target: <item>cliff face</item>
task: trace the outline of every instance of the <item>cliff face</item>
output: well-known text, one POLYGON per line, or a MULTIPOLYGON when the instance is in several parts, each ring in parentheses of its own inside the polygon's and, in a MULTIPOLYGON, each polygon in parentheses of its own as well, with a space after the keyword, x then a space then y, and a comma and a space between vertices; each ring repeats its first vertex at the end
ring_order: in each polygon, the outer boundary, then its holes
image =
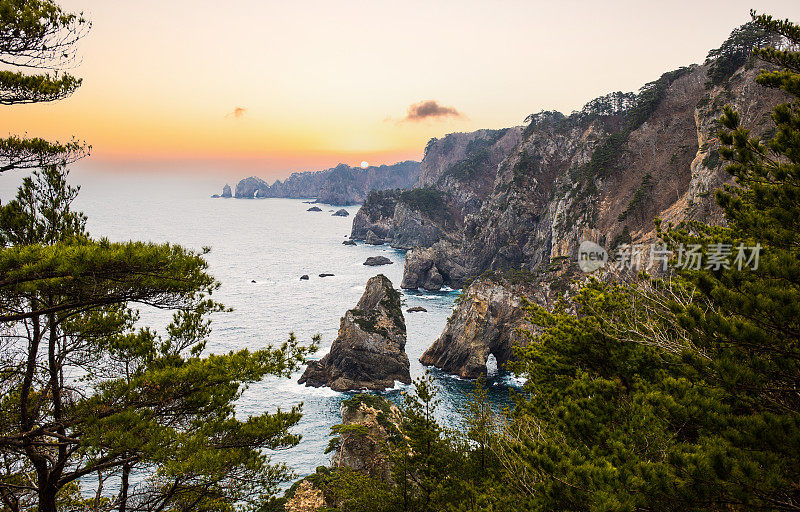
POLYGON ((314 198, 323 203, 341 206, 363 202, 371 191, 378 190, 411 188, 417 181, 419 174, 419 162, 406 161, 391 165, 372 166, 365 169, 355 168, 342 164, 334 168, 321 171, 294 173, 283 181, 278 180, 271 185, 260 178, 252 177, 241 180, 236 186, 235 198, 314 198))
POLYGON ((360 394, 342 402, 341 411, 343 426, 359 426, 359 430, 341 429, 337 447, 331 462, 332 468, 347 468, 387 482, 391 482, 391 467, 387 451, 388 439, 391 434, 397 431, 401 421, 401 412, 390 400, 378 396, 360 394))
POLYGON ((354 168, 341 164, 332 170, 325 181, 318 195, 319 202, 337 205, 343 205, 363 203, 371 191, 378 190, 406 189, 413 186, 419 175, 419 162, 405 161, 393 165, 371 166, 366 169, 354 168))
MULTIPOLYGON (((484 373, 486 358, 493 353, 501 365, 509 360, 513 343, 526 342, 515 334, 525 319, 519 304, 523 296, 546 306, 552 299, 550 291, 564 273, 552 272, 553 266, 575 261, 580 242, 590 240, 611 251, 623 243, 648 243, 655 240, 653 218, 675 223, 689 219, 721 224, 724 220, 714 201, 713 191, 730 180, 719 157, 717 136, 722 106, 729 104, 741 114, 743 124, 756 138, 769 134, 771 108, 787 99, 781 92, 759 86, 753 80, 761 70, 750 62, 719 86, 707 86, 709 65, 697 65, 667 73, 635 95, 617 93, 592 101, 582 110, 567 117, 552 111, 533 116, 516 144, 498 164, 492 189, 476 212, 465 214, 463 227, 446 233, 431 246, 414 248, 407 253, 402 287, 434 290, 445 285, 456 287, 471 280, 440 338, 422 355, 422 362, 468 378, 484 373), (487 274, 510 275, 521 271, 534 276, 525 287, 487 274)), ((428 164, 423 160, 421 180, 428 164)), ((563 282, 555 288, 566 289, 563 282)))
POLYGON ((428 144, 423 161, 420 166, 420 176, 416 188, 434 188, 446 193, 448 201, 464 216, 477 211, 493 189, 498 166, 521 140, 523 127, 516 127, 499 130, 479 130, 475 132, 450 134, 441 139, 432 139, 428 144))
MULTIPOLYGON (((465 277, 473 278, 488 270, 524 269, 534 271, 547 265, 553 257, 574 256, 581 241, 591 240, 610 249, 623 241, 646 242, 654 238, 653 218, 676 222, 688 219, 722 222, 711 192, 729 179, 720 160, 716 135, 722 105, 730 104, 742 113, 743 122, 757 136, 764 134, 772 107, 783 100, 782 93, 755 85, 758 67, 742 68, 723 85, 707 89, 708 66, 702 64, 668 73, 642 89, 638 96, 617 94, 593 100, 581 111, 566 117, 557 113, 537 114, 496 168, 493 187, 476 211, 465 215, 462 227, 446 232, 430 249, 416 248, 407 255, 405 286, 414 287, 421 268, 435 266, 443 277, 442 267, 464 266, 464 273, 443 279, 443 284, 458 287, 465 277)), ((430 183, 436 179, 426 154, 420 179, 430 183)), ((437 156, 435 143, 427 154, 437 156)), ((508 134, 499 140, 513 141, 508 134)), ((462 194, 457 187, 450 193, 462 194)), ((403 237, 395 231, 394 238, 403 237)))
POLYGON ((371 233, 398 249, 410 249, 414 247, 428 247, 445 237, 448 231, 457 231, 459 223, 463 221, 447 202, 445 194, 435 189, 424 188, 405 191, 395 190, 371 193, 356 215, 352 227, 351 238, 359 240, 368 240, 371 233))
POLYGON ((579 277, 577 267, 566 259, 559 259, 548 266, 547 271, 542 273, 530 273, 522 271, 506 274, 490 273, 468 285, 463 291, 442 335, 421 355, 420 362, 427 366, 435 366, 450 373, 466 378, 476 378, 486 374, 486 364, 489 356, 494 354, 499 368, 503 368, 514 357, 513 350, 514 345, 524 346, 530 339, 524 332, 535 332, 536 328, 526 321, 527 313, 524 308, 525 299, 543 305, 551 305, 559 295, 569 291, 575 286, 574 280, 579 277))
POLYGON ((516 344, 525 344, 527 340, 517 330, 527 327, 522 302, 525 290, 520 290, 488 280, 484 280, 473 284, 465 289, 458 307, 450 319, 444 332, 420 358, 422 364, 435 366, 450 373, 466 378, 475 378, 486 374, 486 363, 490 354, 495 355, 499 368, 512 358, 512 347, 516 344))
POLYGON ((404 349, 406 341, 406 328, 400 302, 400 294, 394 289, 390 280, 381 274, 369 279, 364 293, 355 308, 348 311, 341 320, 338 335, 331 348, 330 352, 319 361, 310 362, 298 383, 314 387, 327 386, 336 391, 344 391, 361 389, 382 390, 393 387, 396 381, 410 383, 409 361, 404 349))
POLYGON ((425 157, 420 165, 419 179, 413 189, 404 193, 396 191, 380 194, 371 194, 354 220, 351 238, 366 239, 370 230, 385 240, 393 247, 401 249, 411 249, 415 247, 429 247, 443 239, 453 237, 460 238, 466 216, 477 211, 492 191, 498 165, 521 139, 522 127, 500 130, 479 130, 475 132, 450 134, 441 139, 432 139, 426 148, 425 157))

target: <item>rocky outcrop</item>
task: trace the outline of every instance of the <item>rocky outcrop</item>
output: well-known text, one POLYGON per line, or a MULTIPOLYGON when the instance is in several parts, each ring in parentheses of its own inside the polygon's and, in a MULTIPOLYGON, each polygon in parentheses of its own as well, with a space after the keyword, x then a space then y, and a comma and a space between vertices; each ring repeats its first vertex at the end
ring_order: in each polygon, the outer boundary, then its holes
POLYGON ((460 215, 448 201, 446 194, 433 188, 417 188, 404 191, 396 191, 373 192, 355 216, 350 238, 366 240, 370 232, 383 239, 394 248, 406 250, 416 247, 429 247, 444 237, 447 231, 457 230, 457 225, 462 221, 460 215))
POLYGON ((341 163, 337 167, 320 171, 294 173, 284 180, 277 180, 271 185, 262 179, 255 177, 243 179, 236 186, 235 197, 240 198, 316 198, 318 202, 341 206, 360 203, 364 201, 370 192, 374 190, 401 189, 411 188, 417 181, 419 174, 419 162, 405 161, 390 165, 372 166, 365 169, 351 167, 341 163))
POLYGON ((390 244, 393 248, 404 249, 410 249, 416 247, 429 247, 441 239, 445 234, 444 229, 435 221, 420 211, 415 210, 404 201, 400 201, 396 205, 392 219, 392 238, 390 244))
POLYGON ((374 232, 370 230, 367 234, 365 241, 366 244, 371 245, 382 245, 385 243, 383 238, 379 236, 374 232))
POLYGON ((371 266, 379 266, 393 264, 393 263, 389 258, 382 256, 373 256, 368 258, 362 265, 371 266))
POLYGON ((332 216, 347 217, 350 215, 348 211, 344 209, 340 209, 332 214, 332 216))
POLYGON ((374 395, 360 394, 342 402, 341 408, 342 422, 339 427, 334 427, 339 433, 336 450, 331 462, 332 468, 347 468, 387 482, 391 482, 391 467, 386 449, 389 436, 397 431, 401 420, 400 410, 388 399, 374 395))
POLYGON ((390 436, 397 435, 401 419, 401 412, 389 399, 369 394, 358 394, 341 402, 341 423, 332 427, 331 431, 337 435, 332 439, 326 452, 334 451, 329 467, 320 466, 314 473, 296 482, 286 491, 281 510, 300 512, 313 512, 319 510, 340 510, 342 505, 340 494, 336 492, 337 473, 342 471, 356 472, 392 485, 392 466, 388 448, 390 436))
POLYGON ((231 188, 229 184, 226 184, 223 188, 222 192, 221 197, 225 198, 229 198, 232 197, 232 192, 231 188))
POLYGON ((248 177, 238 182, 235 189, 235 198, 245 198, 268 197, 267 192, 269 190, 269 186, 263 179, 256 177, 248 177))
POLYGON ((524 299, 544 305, 550 305, 559 296, 573 287, 572 281, 578 273, 577 269, 566 260, 562 259, 550 266, 546 273, 536 274, 521 272, 505 275, 490 273, 477 280, 464 289, 453 315, 449 318, 444 332, 420 358, 420 362, 427 366, 435 366, 447 372, 466 378, 476 378, 486 374, 486 364, 489 356, 493 354, 500 369, 513 358, 513 346, 527 344, 529 339, 525 332, 535 332, 537 328, 525 321, 527 314, 524 308, 524 299))
POLYGON ((318 207, 314 206, 307 209, 308 212, 319 212, 323 211, 318 207))
POLYGON ((403 278, 400 288, 407 289, 416 289, 420 288, 430 291, 439 291, 446 283, 456 288, 460 288, 466 277, 464 266, 460 259, 460 253, 457 245, 450 241, 444 240, 429 248, 418 248, 406 253, 403 278))
POLYGON ((326 503, 323 492, 314 485, 311 480, 305 479, 297 483, 297 487, 292 489, 291 495, 285 501, 283 510, 287 512, 314 512, 324 507, 326 503))
POLYGON ((402 311, 399 292, 394 289, 389 279, 381 274, 369 279, 364 293, 355 308, 348 311, 341 320, 338 336, 332 344, 330 352, 319 361, 310 363, 298 383, 316 387, 327 386, 336 391, 345 391, 361 389, 382 390, 393 387, 396 381, 410 384, 409 361, 404 349, 406 342, 406 327, 402 311))

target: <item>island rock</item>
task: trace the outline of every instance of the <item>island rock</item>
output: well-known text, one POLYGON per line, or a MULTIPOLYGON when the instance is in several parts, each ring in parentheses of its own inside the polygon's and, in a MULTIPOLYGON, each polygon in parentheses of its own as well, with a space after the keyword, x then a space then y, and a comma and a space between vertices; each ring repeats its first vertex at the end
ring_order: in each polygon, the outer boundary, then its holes
POLYGON ((344 209, 341 209, 332 214, 332 216, 347 217, 350 215, 348 211, 344 209))
POLYGON ((362 265, 371 266, 378 266, 392 264, 394 263, 388 258, 383 256, 373 256, 368 258, 362 265))
POLYGON ((381 274, 369 279, 364 293, 355 308, 348 311, 341 320, 338 336, 332 344, 330 352, 319 361, 310 363, 298 383, 316 387, 327 386, 336 391, 345 391, 361 389, 382 390, 393 387, 396 380, 406 384, 411 383, 409 361, 404 349, 406 342, 406 328, 401 306, 400 295, 388 278, 381 274))

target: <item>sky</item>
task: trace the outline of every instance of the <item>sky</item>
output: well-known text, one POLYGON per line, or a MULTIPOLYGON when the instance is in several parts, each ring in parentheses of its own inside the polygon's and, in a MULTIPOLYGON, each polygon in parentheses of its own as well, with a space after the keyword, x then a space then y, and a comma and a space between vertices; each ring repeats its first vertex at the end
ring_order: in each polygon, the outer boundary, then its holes
POLYGON ((708 50, 719 46, 733 28, 748 20, 750 9, 800 21, 800 3, 795 0, 755 1, 579 1, 499 0, 391 1, 137 0, 61 0, 64 9, 84 13, 94 25, 78 47, 82 62, 70 72, 84 79, 83 85, 72 97, 57 103, 3 107, 0 114, 8 132, 64 140, 75 137, 92 144, 92 156, 83 164, 108 173, 136 170, 172 170, 234 177, 252 174, 267 178, 284 177, 291 172, 329 168, 340 162, 380 164, 421 158, 427 140, 449 133, 519 125, 532 112, 555 109, 568 113, 595 97, 613 91, 633 91, 671 69, 703 61, 708 50))

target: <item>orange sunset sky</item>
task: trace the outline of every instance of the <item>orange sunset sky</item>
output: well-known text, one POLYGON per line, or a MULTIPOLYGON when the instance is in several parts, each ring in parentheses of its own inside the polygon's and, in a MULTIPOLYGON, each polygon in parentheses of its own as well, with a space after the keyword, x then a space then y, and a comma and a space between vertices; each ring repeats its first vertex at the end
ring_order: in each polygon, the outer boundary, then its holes
POLYGON ((747 20, 749 8, 800 21, 799 1, 516 1, 333 1, 61 0, 65 9, 84 12, 94 25, 79 47, 83 62, 71 72, 85 79, 77 94, 59 103, 3 108, 2 115, 8 132, 64 140, 74 135, 94 146, 88 165, 105 171, 164 168, 236 176, 253 174, 272 179, 296 171, 326 168, 341 162, 356 165, 364 160, 377 164, 420 158, 427 139, 451 132, 520 125, 527 114, 548 108, 570 112, 594 97, 615 90, 632 91, 666 71, 703 60, 708 50, 719 45, 733 28, 747 20))

